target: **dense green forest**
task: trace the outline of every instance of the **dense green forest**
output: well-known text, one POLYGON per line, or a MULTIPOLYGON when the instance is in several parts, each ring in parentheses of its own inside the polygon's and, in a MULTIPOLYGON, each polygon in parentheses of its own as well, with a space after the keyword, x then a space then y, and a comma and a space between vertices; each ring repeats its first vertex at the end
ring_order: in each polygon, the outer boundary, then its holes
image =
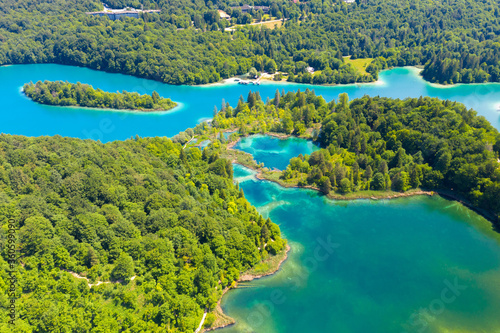
MULTIPOLYGON (((245 73, 253 66, 259 71, 269 70, 292 73, 295 82, 334 83, 362 82, 376 80, 379 70, 392 66, 424 65, 423 77, 430 81, 443 83, 500 81, 500 12, 496 0, 448 0, 444 1, 404 0, 362 0, 355 4, 346 4, 340 0, 314 0, 297 4, 285 0, 248 1, 253 4, 270 6, 270 17, 287 19, 283 27, 276 29, 247 26, 231 31, 224 31, 228 26, 257 19, 262 15, 255 12, 244 14, 229 7, 235 3, 224 0, 215 3, 185 0, 136 1, 146 8, 161 8, 161 14, 144 14, 141 19, 110 20, 104 17, 86 16, 86 11, 103 9, 97 0, 69 1, 6 0, 0 3, 0 64, 37 63, 55 62, 63 64, 84 66, 104 71, 119 72, 175 84, 203 84, 245 73), (374 58, 373 62, 366 68, 369 75, 362 75, 341 59, 349 54, 353 58, 374 58), (231 22, 219 18, 216 9, 223 9, 232 16, 231 22), (306 74, 308 65, 317 71, 314 75, 306 74)), ((118 8, 127 1, 116 1, 118 8)))
POLYGON ((119 9, 127 7, 138 8, 140 8, 143 1, 133 0, 107 0, 102 2, 108 6, 108 7, 116 9, 119 9))
MULTIPOLYGON (((9 301, 6 289, 10 286, 9 267, 6 261, 6 233, 2 233, 2 247, 0 281, 0 332, 193 332, 199 323, 205 308, 212 309, 221 295, 223 289, 237 279, 240 273, 283 248, 279 227, 261 216, 232 181, 232 166, 229 161, 218 157, 217 151, 210 147, 201 152, 198 148, 185 148, 166 138, 137 139, 103 144, 89 140, 55 137, 28 138, 20 136, 0 135, 0 221, 4 229, 11 218, 19 228, 16 234, 19 250, 15 269, 17 302, 15 327, 7 324, 9 301), (68 270, 89 278, 88 283, 112 281, 89 288, 86 280, 73 277, 68 270)), ((208 323, 215 319, 209 314, 208 323)))
POLYGON ((283 182, 300 186, 313 185, 326 194, 337 193, 344 195, 352 192, 393 190, 403 192, 420 187, 431 190, 444 190, 451 194, 468 199, 473 205, 494 213, 500 219, 500 163, 497 159, 500 153, 500 134, 486 119, 459 103, 431 98, 409 98, 404 100, 366 96, 349 102, 347 94, 341 94, 338 101, 327 102, 320 96, 316 96, 313 91, 276 93, 275 98, 264 103, 258 93, 250 92, 246 102, 241 98, 235 109, 224 104, 212 123, 220 130, 238 127, 240 134, 275 132, 309 136, 318 141, 324 148, 311 154, 292 158, 288 167, 280 175, 283 182))
POLYGON ((105 92, 99 89, 95 89, 90 85, 78 83, 76 84, 60 81, 50 82, 52 81, 39 81, 35 84, 31 83, 23 85, 23 92, 34 101, 42 104, 68 106, 79 106, 97 108, 125 109, 147 111, 165 111, 173 108, 177 105, 169 99, 160 97, 155 90, 151 95, 141 95, 124 91, 121 93, 113 93, 105 92))

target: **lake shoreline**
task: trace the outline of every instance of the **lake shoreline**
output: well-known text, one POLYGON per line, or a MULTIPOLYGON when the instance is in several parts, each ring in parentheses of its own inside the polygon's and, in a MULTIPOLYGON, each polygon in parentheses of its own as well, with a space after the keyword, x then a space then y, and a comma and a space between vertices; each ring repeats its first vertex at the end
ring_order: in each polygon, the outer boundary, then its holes
MULTIPOLYGON (((420 189, 416 189, 405 192, 379 191, 382 196, 374 196, 373 192, 367 193, 363 193, 363 191, 357 192, 354 196, 349 196, 337 194, 330 194, 324 196, 332 200, 342 200, 346 201, 351 200, 368 199, 372 200, 391 199, 420 195, 432 196, 437 192, 433 191, 427 191, 420 189)), ((230 162, 242 165, 256 172, 255 176, 258 180, 265 181, 269 181, 275 183, 284 188, 293 188, 314 190, 321 193, 320 189, 317 187, 309 185, 305 186, 300 186, 293 184, 289 184, 271 179, 265 177, 264 170, 255 165, 245 164, 234 159, 230 162)), ((226 149, 234 152, 247 154, 253 158, 251 154, 242 151, 234 148, 234 147, 242 138, 250 135, 246 135, 241 137, 237 140, 227 144, 226 149)), ((270 132, 261 135, 271 136, 283 140, 293 137, 297 137, 289 134, 274 133, 270 132)), ((310 138, 306 140, 312 141, 310 138)), ((271 172, 277 172, 272 170, 271 170, 271 172)))
POLYGON ((491 222, 493 230, 498 233, 500 233, 500 221, 491 213, 481 208, 475 206, 470 202, 464 199, 448 190, 440 190, 436 191, 440 196, 448 200, 457 202, 485 218, 487 220, 491 222))
MULTIPOLYGON (((203 87, 222 87, 237 84, 242 81, 249 82, 245 85, 250 86, 256 86, 268 84, 288 85, 292 84, 308 86, 327 87, 346 87, 351 86, 374 85, 383 85, 387 83, 379 78, 376 80, 369 82, 362 82, 340 83, 328 83, 322 84, 308 83, 289 81, 284 79, 277 81, 269 77, 270 73, 265 76, 255 79, 243 78, 244 75, 237 75, 226 79, 222 79, 219 81, 210 83, 194 85, 190 85, 188 86, 203 87), (257 85, 253 84, 254 81, 258 81, 257 85)), ((421 73, 422 69, 415 66, 396 66, 380 70, 378 74, 385 71, 389 71, 395 68, 407 68, 415 70, 416 74, 421 73)))
MULTIPOLYGON (((355 195, 349 196, 337 194, 329 194, 325 195, 328 199, 335 200, 345 201, 366 199, 373 200, 395 199, 398 198, 422 195, 432 196, 439 193, 435 191, 428 191, 420 189, 415 189, 405 192, 383 191, 379 191, 381 195, 375 197, 373 193, 368 193, 364 194, 363 191, 358 192, 357 191, 355 195)), ((267 181, 272 182, 284 188, 288 188, 305 189, 312 190, 317 192, 322 193, 320 189, 317 187, 309 185, 303 186, 276 181, 265 177, 262 169, 253 167, 254 166, 246 165, 240 163, 236 161, 231 161, 234 163, 239 164, 252 170, 256 172, 255 177, 256 178, 261 181, 267 181)))
MULTIPOLYGON (((225 314, 221 306, 221 302, 226 293, 234 289, 238 289, 238 283, 243 282, 248 282, 265 277, 273 275, 279 271, 283 264, 288 258, 288 254, 292 248, 287 244, 285 249, 282 253, 278 254, 274 257, 282 255, 279 262, 267 271, 259 274, 255 274, 249 273, 250 269, 243 273, 235 283, 233 286, 226 287, 217 303, 216 307, 214 311, 216 315, 216 320, 226 321, 222 323, 216 324, 212 327, 204 329, 200 332, 206 332, 213 331, 225 328, 233 325, 237 322, 233 318, 225 314)), ((269 258, 261 262, 264 262, 268 261, 273 258, 269 258)))
MULTIPOLYGON (((159 80, 153 78, 149 78, 132 74, 113 71, 109 71, 101 70, 86 66, 62 64, 55 62, 32 63, 8 64, 0 65, 0 68, 18 66, 41 65, 55 65, 81 68, 102 73, 115 74, 133 77, 139 79, 147 80, 173 86, 190 87, 207 87, 226 86, 237 83, 237 80, 251 80, 247 78, 242 79, 242 75, 238 75, 225 79, 221 79, 220 81, 202 84, 182 84, 170 83, 159 80)), ((443 84, 436 82, 431 82, 424 78, 419 73, 423 71, 423 65, 416 65, 412 66, 396 66, 390 67, 380 70, 377 74, 379 75, 383 72, 401 68, 406 68, 412 70, 426 83, 436 88, 447 88, 464 85, 469 86, 489 84, 500 84, 500 82, 467 83, 463 82, 448 84, 443 84)), ((261 78, 262 83, 281 84, 285 85, 289 84, 293 84, 309 86, 324 87, 352 86, 367 85, 382 85, 386 83, 379 78, 375 81, 369 82, 339 83, 319 84, 310 83, 292 82, 283 80, 278 81, 268 78, 261 78)))
MULTIPOLYGON (((370 82, 364 82, 342 83, 316 84, 310 83, 292 82, 284 80, 276 81, 272 79, 267 78, 255 79, 243 79, 239 76, 234 76, 217 82, 195 85, 190 85, 192 86, 205 88, 216 87, 223 87, 238 84, 242 81, 246 81, 251 82, 259 80, 259 84, 248 83, 246 86, 256 86, 270 84, 287 85, 292 84, 308 86, 329 87, 341 87, 367 85, 383 85, 386 83, 380 79, 370 82)), ((389 69, 385 69, 382 71, 391 70, 389 69)))
MULTIPOLYGON (((461 204, 487 219, 492 225, 493 230, 500 233, 500 221, 498 221, 494 215, 487 211, 474 206, 466 200, 446 190, 432 190, 414 189, 406 192, 380 191, 380 195, 373 196, 373 193, 367 193, 357 192, 351 196, 347 196, 338 194, 331 194, 325 195, 328 199, 340 201, 363 200, 388 200, 423 195, 431 197, 435 195, 438 195, 446 199, 457 202, 461 204)), ((284 188, 308 189, 321 193, 320 189, 314 186, 309 185, 305 186, 300 186, 277 181, 265 177, 263 171, 259 168, 233 160, 232 163, 239 164, 256 172, 255 177, 259 180, 272 182, 284 188)))
POLYGON ((98 111, 111 112, 130 113, 139 114, 152 114, 156 113, 161 114, 169 113, 177 110, 183 103, 174 102, 176 105, 172 108, 166 110, 160 109, 156 110, 144 109, 116 109, 110 108, 94 107, 90 107, 78 105, 57 105, 40 103, 34 100, 29 97, 23 92, 21 92, 25 98, 29 99, 30 101, 44 106, 55 107, 69 108, 88 110, 98 111))
MULTIPOLYGON (((331 200, 345 201, 354 200, 376 200, 393 199, 416 196, 424 195, 432 197, 436 194, 446 199, 454 201, 461 204, 487 219, 492 225, 494 231, 500 233, 500 222, 495 215, 481 208, 475 206, 470 202, 464 198, 446 189, 430 190, 426 190, 418 188, 410 190, 406 192, 384 191, 365 191, 353 192, 349 195, 343 195, 331 192, 325 196, 331 200)), ((257 164, 252 155, 243 151, 233 148, 240 141, 242 137, 237 140, 227 144, 226 149, 237 154, 245 154, 251 157, 254 164, 246 163, 233 158, 231 163, 239 164, 252 170, 255 172, 255 178, 261 181, 267 181, 272 182, 284 188, 288 188, 307 189, 322 193, 319 188, 311 185, 303 186, 299 186, 295 184, 290 184, 277 180, 266 177, 266 171, 257 164)), ((276 137, 280 139, 286 139, 292 137, 297 137, 290 134, 272 133, 265 133, 261 135, 266 135, 276 137)), ((282 172, 282 170, 277 171, 268 169, 270 173, 282 172)), ((249 136, 248 134, 243 137, 249 136)))
MULTIPOLYGON (((101 97, 97 98, 97 103, 102 103, 111 104, 105 98, 113 98, 120 97, 126 99, 132 99, 132 103, 135 104, 134 100, 135 96, 125 91, 121 92, 112 93, 93 88, 93 86, 85 84, 81 85, 79 81, 77 84, 59 81, 55 81, 51 82, 46 80, 43 82, 39 81, 35 84, 31 81, 30 83, 26 83, 21 87, 20 92, 27 99, 40 105, 54 106, 59 107, 70 107, 84 109, 88 109, 110 111, 148 113, 163 113, 174 109, 180 105, 169 98, 163 98, 158 95, 156 106, 154 100, 154 91, 152 96, 136 94, 138 98, 142 98, 145 96, 149 96, 153 108, 144 108, 140 107, 130 108, 116 108, 105 106, 94 106, 82 105, 77 102, 77 100, 73 99, 74 104, 58 104, 66 100, 59 97, 57 98, 54 104, 44 102, 44 99, 40 99, 41 92, 40 89, 59 89, 59 96, 62 91, 62 85, 69 85, 71 89, 77 89, 77 95, 81 89, 86 89, 87 92, 82 98, 91 93, 94 94, 101 94, 101 97), (56 86, 51 88, 47 86, 49 83, 56 86), (37 88, 39 83, 42 88, 37 88), (105 94, 103 99, 102 94, 105 94)), ((49 90, 49 92, 54 98, 58 95, 55 91, 49 90)))

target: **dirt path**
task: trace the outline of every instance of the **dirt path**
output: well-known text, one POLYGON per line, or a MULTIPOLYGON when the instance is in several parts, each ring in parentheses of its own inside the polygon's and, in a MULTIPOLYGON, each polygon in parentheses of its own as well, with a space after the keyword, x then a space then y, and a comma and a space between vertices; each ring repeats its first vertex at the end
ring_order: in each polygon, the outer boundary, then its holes
POLYGON ((207 310, 205 310, 203 316, 199 325, 195 332, 195 333, 199 333, 200 332, 202 328, 207 314, 207 310))
MULTIPOLYGON (((62 269, 62 268, 60 269, 69 273, 74 277, 80 279, 84 279, 86 280, 89 287, 90 288, 92 288, 94 286, 98 286, 102 284, 115 283, 120 283, 124 282, 122 280, 112 281, 97 281, 96 283, 92 284, 88 278, 80 275, 77 273, 66 269, 62 269)), ((132 281, 137 277, 135 275, 130 278, 131 282, 132 281)))
POLYGON ((183 147, 184 150, 188 144, 193 140, 195 139, 195 136, 193 136, 183 147))

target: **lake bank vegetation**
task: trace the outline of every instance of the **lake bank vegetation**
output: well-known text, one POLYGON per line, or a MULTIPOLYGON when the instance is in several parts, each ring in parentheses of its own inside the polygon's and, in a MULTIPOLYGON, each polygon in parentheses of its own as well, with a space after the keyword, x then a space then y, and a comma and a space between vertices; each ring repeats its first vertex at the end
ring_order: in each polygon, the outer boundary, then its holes
POLYGON ((178 105, 167 98, 162 98, 155 90, 151 95, 134 93, 130 93, 125 91, 115 93, 105 92, 100 89, 95 89, 91 86, 87 84, 82 84, 79 82, 75 84, 61 81, 38 81, 36 84, 32 83, 28 83, 23 86, 23 91, 29 98, 38 103, 42 104, 64 106, 75 106, 95 108, 101 108, 121 110, 154 111, 167 111, 178 105))
MULTIPOLYGON (((18 313, 15 323, 16 331, 34 331, 193 332, 199 324, 205 309, 214 310, 224 289, 238 281, 242 272, 265 265, 275 255, 281 256, 287 246, 277 225, 263 218, 245 198, 243 192, 233 183, 231 162, 218 156, 217 151, 209 149, 185 148, 167 138, 140 138, 103 144, 90 140, 56 137, 27 138, 22 136, 0 135, 0 220, 4 227, 11 218, 18 225, 17 237, 20 257, 16 263, 16 306, 18 313)), ((0 284, 5 291, 10 280, 6 254, 0 255, 0 284)), ((7 318, 9 301, 4 292, 2 305, 0 330, 10 331, 7 318)), ((211 313, 205 321, 209 326, 215 318, 211 313)), ((0 241, 5 245, 6 237, 0 241)))
POLYGON ((472 206, 492 213, 497 219, 500 215, 500 164, 497 159, 500 152, 500 134, 486 119, 459 103, 431 98, 409 98, 405 100, 366 96, 350 101, 346 94, 341 94, 338 101, 327 102, 311 90, 285 93, 277 91, 274 99, 263 102, 259 94, 250 92, 246 101, 241 97, 235 109, 224 103, 212 122, 213 128, 207 129, 220 137, 219 131, 238 128, 238 135, 273 132, 310 138, 318 142, 323 148, 308 155, 300 155, 291 159, 285 171, 268 170, 252 162, 252 158, 241 152, 228 153, 231 159, 239 163, 263 170, 262 176, 289 186, 313 187, 332 197, 342 195, 351 197, 366 191, 370 197, 374 191, 385 193, 416 191, 420 188, 430 191, 445 191, 470 202, 472 206))
MULTIPOLYGON (((230 290, 239 286, 239 283, 249 282, 276 273, 287 258, 291 247, 287 244, 285 250, 282 251, 273 256, 269 257, 247 271, 241 274, 237 282, 223 290, 223 296, 230 290)), ((204 332, 215 330, 232 325, 236 323, 234 319, 226 315, 222 309, 221 304, 222 296, 214 310, 210 315, 213 320, 211 318, 212 325, 206 325, 204 332)))
POLYGON ((247 24, 263 16, 259 9, 244 13, 228 0, 204 3, 182 0, 118 1, 115 6, 143 4, 146 9, 161 9, 161 14, 141 14, 141 19, 110 20, 104 17, 88 16, 85 12, 103 9, 98 0, 75 1, 61 1, 7 0, 0 3, 0 11, 4 13, 0 19, 0 64, 58 63, 132 75, 172 84, 205 84, 247 73, 253 66, 258 72, 289 73, 288 81, 319 84, 369 82, 377 80, 380 69, 400 66, 423 66, 422 76, 428 81, 445 84, 462 83, 500 82, 499 48, 500 11, 495 0, 476 1, 454 0, 444 2, 416 0, 370 0, 347 4, 340 0, 311 1, 298 3, 283 0, 258 2, 269 7, 268 16, 285 20, 281 27, 274 29, 247 24), (374 59, 359 69, 353 61, 358 59, 374 59), (223 10, 230 16, 229 20, 221 19, 217 10, 223 10), (243 24, 232 31, 225 30, 234 24, 243 24))

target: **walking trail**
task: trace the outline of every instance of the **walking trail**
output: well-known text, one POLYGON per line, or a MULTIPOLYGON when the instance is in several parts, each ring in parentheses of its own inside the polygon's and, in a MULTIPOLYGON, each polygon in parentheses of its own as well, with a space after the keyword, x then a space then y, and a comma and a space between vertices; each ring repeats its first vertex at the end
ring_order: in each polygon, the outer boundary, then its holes
POLYGON ((207 310, 205 309, 203 316, 199 325, 195 332, 195 333, 199 333, 200 332, 202 328, 207 314, 207 310))
MULTIPOLYGON (((124 282, 122 280, 112 281, 97 281, 96 283, 92 284, 91 284, 89 279, 86 277, 82 276, 77 273, 66 269, 61 269, 69 273, 76 278, 80 279, 84 279, 86 280, 89 287, 90 288, 92 288, 94 286, 98 286, 102 284, 115 283, 120 283, 124 282)), ((132 281, 137 277, 135 275, 130 278, 131 282, 132 281)))

